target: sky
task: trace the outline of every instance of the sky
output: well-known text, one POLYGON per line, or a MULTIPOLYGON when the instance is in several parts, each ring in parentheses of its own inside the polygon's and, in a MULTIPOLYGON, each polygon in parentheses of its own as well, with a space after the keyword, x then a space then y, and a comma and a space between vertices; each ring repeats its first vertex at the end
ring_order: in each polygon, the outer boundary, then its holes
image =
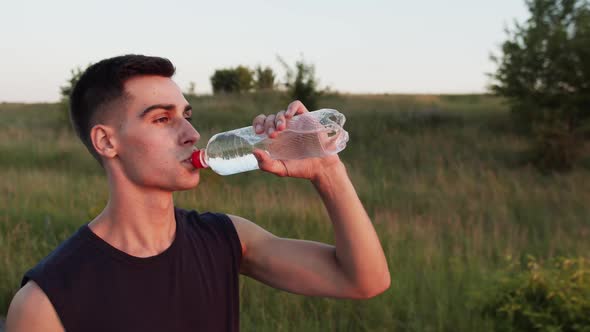
POLYGON ((72 68, 85 66, 105 58, 129 53, 162 56, 170 59, 178 69, 174 79, 184 91, 191 81, 196 83, 196 92, 200 94, 212 93, 209 79, 216 69, 239 66, 271 66, 281 80, 285 73, 276 57, 281 57, 291 64, 301 58, 314 65, 321 86, 345 93, 420 93, 429 94, 485 92, 490 79, 485 74, 494 71, 495 65, 489 58, 491 53, 498 54, 500 45, 506 38, 505 27, 512 28, 514 20, 522 22, 529 16, 523 0, 415 0, 336 1, 328 0, 269 1, 263 0, 237 1, 214 0, 202 1, 159 0, 129 1, 122 0, 78 1, 54 0, 50 1, 2 0, 0 15, 0 102, 53 102, 59 100, 59 87, 65 84, 72 68))

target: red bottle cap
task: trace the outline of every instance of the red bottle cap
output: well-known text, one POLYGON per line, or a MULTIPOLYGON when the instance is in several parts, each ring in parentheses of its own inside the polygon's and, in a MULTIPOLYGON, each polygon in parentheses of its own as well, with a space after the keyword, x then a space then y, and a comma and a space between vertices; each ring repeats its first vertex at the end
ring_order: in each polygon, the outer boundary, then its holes
POLYGON ((192 164, 194 167, 199 169, 203 168, 207 168, 208 166, 204 160, 203 159, 203 151, 201 150, 195 150, 191 156, 191 160, 192 164))

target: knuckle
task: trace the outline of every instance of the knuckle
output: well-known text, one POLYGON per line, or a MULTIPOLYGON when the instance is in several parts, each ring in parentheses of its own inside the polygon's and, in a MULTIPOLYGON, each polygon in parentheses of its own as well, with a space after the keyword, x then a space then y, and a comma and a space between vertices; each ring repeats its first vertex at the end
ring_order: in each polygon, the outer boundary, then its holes
POLYGON ((254 122, 257 122, 264 121, 264 120, 266 117, 266 115, 262 114, 259 115, 254 118, 254 122))

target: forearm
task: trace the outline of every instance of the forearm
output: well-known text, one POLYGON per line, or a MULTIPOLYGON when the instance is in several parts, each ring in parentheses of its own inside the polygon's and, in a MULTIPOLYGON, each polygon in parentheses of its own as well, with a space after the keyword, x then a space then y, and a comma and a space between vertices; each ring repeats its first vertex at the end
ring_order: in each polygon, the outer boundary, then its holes
POLYGON ((390 278, 386 259, 378 237, 372 224, 349 178, 345 167, 341 162, 323 171, 314 178, 312 182, 323 200, 333 225, 335 236, 335 258, 343 271, 349 278, 361 291, 371 293, 380 292, 389 286, 390 278))

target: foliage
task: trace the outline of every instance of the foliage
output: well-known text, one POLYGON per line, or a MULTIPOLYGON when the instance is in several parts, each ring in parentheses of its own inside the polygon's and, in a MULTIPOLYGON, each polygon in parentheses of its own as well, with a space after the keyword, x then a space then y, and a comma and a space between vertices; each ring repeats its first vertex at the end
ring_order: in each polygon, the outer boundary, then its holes
POLYGON ((70 70, 70 77, 63 86, 60 87, 60 93, 61 97, 60 100, 61 118, 62 118, 59 122, 63 128, 72 129, 70 122, 69 111, 69 100, 71 92, 85 70, 81 69, 80 66, 70 70))
POLYGON ((256 81, 255 84, 257 90, 273 90, 275 86, 275 74, 271 67, 267 67, 263 68, 259 65, 255 70, 256 81))
POLYGON ((210 79, 214 94, 223 93, 241 93, 250 91, 253 88, 254 80, 253 72, 248 68, 244 66, 239 66, 234 68, 220 69, 216 70, 210 79))
MULTIPOLYGON (((553 170, 562 171, 571 169, 577 160, 579 160, 585 151, 583 130, 571 128, 568 123, 563 120, 555 120, 552 122, 540 122, 533 125, 534 141, 531 157, 534 163, 543 171, 549 171, 553 170)), ((579 127, 584 129, 586 127, 579 127)))
POLYGON ((318 88, 319 82, 315 75, 315 67, 313 64, 305 62, 306 61, 302 58, 296 61, 293 68, 280 57, 278 57, 278 60, 284 68, 286 73, 285 78, 285 84, 287 88, 287 95, 290 100, 299 100, 310 110, 314 110, 317 108, 319 99, 325 92, 318 88))
POLYGON ((523 270, 520 264, 511 260, 507 269, 496 276, 493 286, 489 290, 488 298, 482 309, 484 314, 493 318, 498 331, 545 331, 549 332, 564 331, 590 331, 590 260, 582 257, 578 258, 562 258, 554 260, 553 264, 544 266, 533 257, 529 257, 523 270))
POLYGON ((579 153, 575 152, 582 143, 587 131, 587 125, 590 118, 590 6, 586 0, 526 0, 531 17, 523 24, 515 23, 514 30, 507 30, 508 38, 502 45, 502 57, 492 56, 493 60, 499 65, 496 73, 490 76, 496 81, 491 87, 493 91, 509 100, 513 114, 521 127, 527 129, 536 143, 536 161, 540 161, 542 167, 553 169, 569 169, 579 153))

